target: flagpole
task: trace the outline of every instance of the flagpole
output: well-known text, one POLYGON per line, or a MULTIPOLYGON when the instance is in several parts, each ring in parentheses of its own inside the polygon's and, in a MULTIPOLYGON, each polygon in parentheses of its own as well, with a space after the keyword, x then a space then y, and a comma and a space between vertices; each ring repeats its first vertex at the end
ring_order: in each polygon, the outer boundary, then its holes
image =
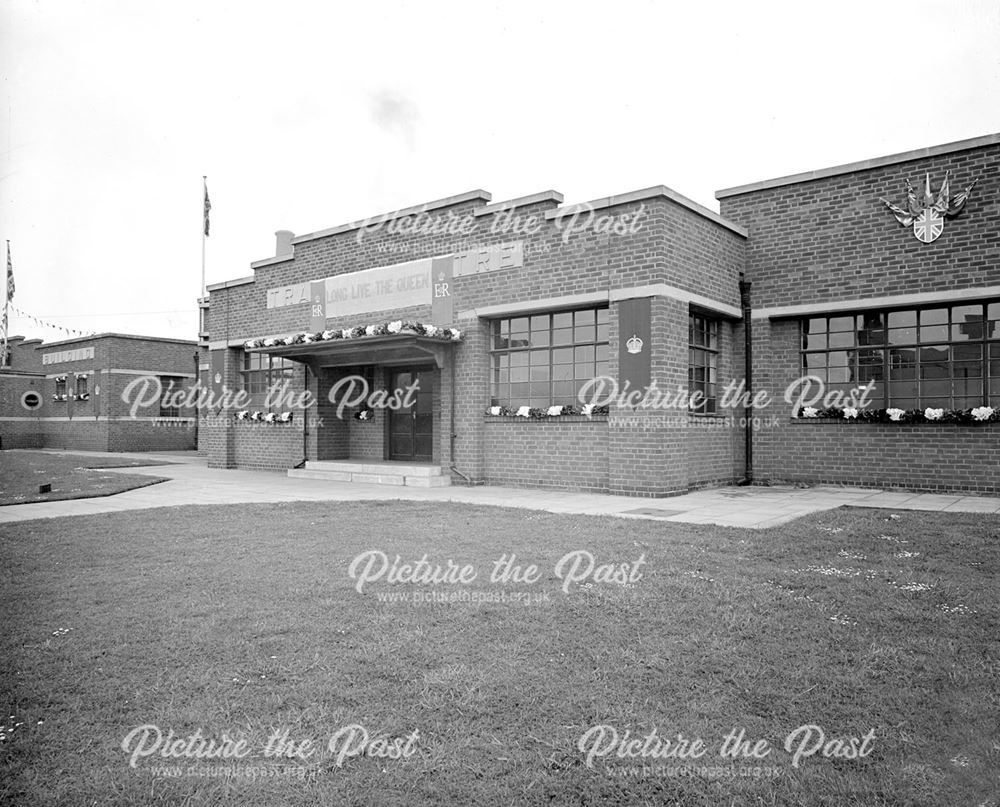
POLYGON ((7 258, 5 266, 4 287, 4 304, 2 320, 2 350, 0 350, 0 368, 7 365, 8 338, 9 320, 10 292, 10 275, 12 271, 11 265, 9 239, 6 239, 6 254, 7 258))
MULTIPOLYGON (((200 295, 203 299, 206 293, 205 264, 206 222, 207 211, 203 211, 202 238, 202 253, 201 280, 202 290, 200 295)), ((203 209, 207 196, 207 175, 203 175, 203 209)))

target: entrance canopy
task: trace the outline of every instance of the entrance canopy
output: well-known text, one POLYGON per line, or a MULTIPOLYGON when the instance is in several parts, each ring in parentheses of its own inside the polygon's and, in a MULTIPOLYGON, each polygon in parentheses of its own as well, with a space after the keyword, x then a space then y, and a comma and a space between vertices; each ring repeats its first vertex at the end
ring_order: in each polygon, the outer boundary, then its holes
POLYGON ((446 356, 458 339, 445 339, 412 333, 399 333, 349 338, 255 346, 245 345, 245 350, 286 358, 306 364, 315 370, 319 368, 368 364, 411 364, 426 363, 431 359, 438 368, 444 367, 446 356))

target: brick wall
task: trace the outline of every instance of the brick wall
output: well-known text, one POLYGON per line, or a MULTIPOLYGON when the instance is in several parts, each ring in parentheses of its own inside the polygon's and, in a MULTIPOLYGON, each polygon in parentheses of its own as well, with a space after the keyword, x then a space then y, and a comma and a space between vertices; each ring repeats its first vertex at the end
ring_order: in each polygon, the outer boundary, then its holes
POLYGON ((29 376, 0 375, 0 437, 7 437, 3 445, 12 446, 107 451, 187 450, 195 447, 194 407, 184 406, 176 418, 162 418, 158 396, 155 404, 132 408, 124 399, 131 385, 131 400, 135 400, 145 377, 171 376, 181 378, 180 387, 185 389, 195 381, 197 344, 188 341, 109 334, 50 343, 18 339, 13 340, 13 369, 34 374, 27 383, 12 380, 29 376), (20 404, 20 396, 24 383, 41 393, 43 406, 30 414, 30 422, 22 419, 29 415, 20 404), (43 364, 43 357, 91 347, 94 357, 43 364), (64 377, 67 400, 54 400, 58 377, 64 377), (87 399, 76 400, 77 382, 86 375, 87 399))
MULTIPOLYGON (((502 232, 495 214, 476 216, 473 232, 460 238, 391 233, 384 228, 365 233, 359 242, 357 230, 296 243, 293 257, 256 268, 255 282, 214 290, 210 299, 210 339, 212 343, 303 331, 309 322, 306 304, 266 309, 266 290, 341 274, 516 240, 523 242, 524 267, 455 278, 452 285, 454 309, 464 339, 450 349, 444 369, 436 376, 436 461, 455 468, 474 480, 535 480, 530 484, 665 495, 711 480, 732 478, 736 457, 731 427, 712 439, 712 449, 692 472, 686 467, 691 440, 686 408, 651 420, 642 413, 613 413, 600 428, 603 440, 588 443, 592 425, 508 421, 502 426, 482 416, 489 404, 489 321, 458 314, 484 307, 660 284, 666 284, 734 306, 739 304, 737 282, 744 258, 744 238, 671 200, 658 197, 598 211, 596 215, 643 215, 643 226, 627 236, 583 231, 564 237, 567 228, 543 217, 556 204, 550 201, 518 208, 519 216, 537 216, 538 230, 530 235, 502 232), (533 448, 533 439, 550 433, 568 441, 564 447, 547 443, 533 448), (587 472, 574 484, 578 467, 603 467, 600 473, 587 472), (451 411, 453 370, 455 411, 451 411)), ((662 389, 686 388, 688 304, 659 297, 653 300, 653 376, 662 389)), ((335 423, 325 403, 314 412, 324 423, 307 449, 312 458, 381 458, 385 456, 384 413, 370 423, 335 423)), ((328 329, 398 319, 432 320, 428 305, 362 315, 327 318, 328 329)), ((466 201, 441 212, 460 217, 477 210, 483 201, 466 201)), ((611 355, 617 356, 617 303, 611 303, 611 355)), ((321 378, 316 388, 322 398, 330 378, 321 378)), ((732 360, 729 340, 724 347, 726 367, 732 360)))
POLYGON ((719 200, 722 216, 748 228, 747 274, 754 284, 755 308, 902 294, 955 290, 964 286, 986 286, 1000 284, 1000 242, 997 238, 997 222, 1000 217, 1000 146, 989 146, 748 193, 719 200), (979 180, 962 214, 947 220, 942 235, 930 245, 919 242, 910 227, 901 227, 879 197, 901 206, 907 178, 922 195, 925 175, 929 173, 935 194, 947 171, 951 172, 952 194, 975 180, 979 180))
POLYGON ((484 422, 485 478, 488 483, 516 487, 560 488, 606 492, 609 486, 608 467, 608 422, 601 417, 590 420, 580 416, 543 420, 487 417, 484 422))
MULTIPOLYGON (((721 215, 748 228, 747 275, 753 284, 753 308, 829 303, 891 295, 925 293, 930 300, 966 287, 1000 286, 1000 245, 996 227, 1000 214, 1000 146, 992 145, 721 198, 721 215), (952 193, 979 179, 962 215, 947 220, 942 235, 930 245, 916 240, 910 227, 901 227, 879 198, 902 204, 906 178, 922 194, 925 174, 930 174, 934 194, 938 190, 947 170, 951 172, 952 193)), ((929 490, 997 491, 1000 430, 993 426, 863 424, 790 420, 791 406, 782 397, 787 386, 802 374, 798 319, 754 319, 754 384, 772 395, 772 406, 758 413, 768 423, 754 432, 754 470, 757 480, 895 486, 929 490)))

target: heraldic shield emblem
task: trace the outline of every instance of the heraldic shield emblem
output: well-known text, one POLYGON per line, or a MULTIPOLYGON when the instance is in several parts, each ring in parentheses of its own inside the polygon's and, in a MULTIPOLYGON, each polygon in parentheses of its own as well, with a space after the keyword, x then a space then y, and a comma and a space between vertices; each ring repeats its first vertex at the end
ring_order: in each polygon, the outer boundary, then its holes
POLYGON ((881 200, 890 210, 901 225, 905 227, 912 224, 914 236, 920 241, 926 244, 933 243, 943 232, 946 218, 958 215, 964 207, 978 180, 974 180, 971 184, 951 198, 949 176, 947 172, 945 178, 937 195, 932 195, 929 174, 925 177, 925 188, 922 200, 917 194, 908 180, 906 180, 907 199, 904 207, 900 207, 883 198, 881 200))

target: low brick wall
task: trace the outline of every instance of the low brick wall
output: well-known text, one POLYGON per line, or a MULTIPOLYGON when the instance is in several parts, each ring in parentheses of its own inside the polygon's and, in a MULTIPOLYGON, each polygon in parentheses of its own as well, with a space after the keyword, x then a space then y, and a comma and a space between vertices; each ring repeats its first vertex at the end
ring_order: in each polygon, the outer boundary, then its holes
POLYGON ((882 488, 896 487, 924 491, 960 491, 1000 494, 1000 423, 978 425, 857 423, 838 420, 808 421, 795 418, 783 428, 774 430, 755 455, 755 476, 758 481, 826 483, 882 488))
POLYGON ((235 446, 235 460, 237 467, 262 470, 286 470, 299 464, 303 459, 303 431, 300 424, 271 424, 256 422, 237 422, 232 424, 235 446))
POLYGON ((486 483, 518 487, 557 488, 606 492, 609 486, 608 463, 608 425, 606 420, 569 416, 540 420, 509 417, 487 417, 485 421, 485 461, 486 483))

